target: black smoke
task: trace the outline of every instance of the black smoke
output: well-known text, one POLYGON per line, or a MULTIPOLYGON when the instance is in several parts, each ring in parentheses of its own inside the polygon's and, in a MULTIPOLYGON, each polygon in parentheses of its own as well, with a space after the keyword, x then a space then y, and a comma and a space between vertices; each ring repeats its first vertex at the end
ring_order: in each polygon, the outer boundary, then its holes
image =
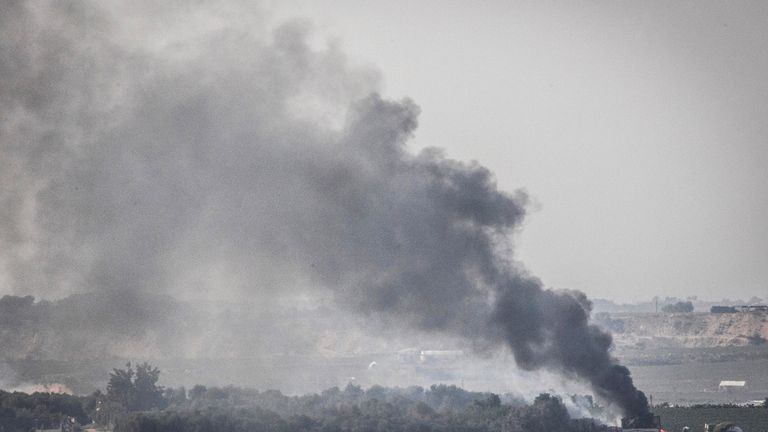
POLYGON ((448 159, 436 148, 414 154, 405 145, 416 129, 419 109, 411 100, 391 101, 378 96, 378 73, 351 65, 335 45, 316 50, 308 45, 306 24, 291 22, 264 36, 263 23, 238 1, 156 6, 153 2, 13 1, 0 5, 0 241, 3 290, 57 296, 80 291, 113 292, 114 308, 124 307, 126 298, 152 291, 182 296, 247 297, 267 305, 278 298, 308 290, 330 293, 339 303, 360 312, 382 316, 421 329, 439 331, 489 343, 507 342, 519 365, 527 369, 548 368, 591 383, 598 394, 616 403, 627 415, 648 411, 644 395, 633 387, 629 372, 610 357, 611 337, 589 323, 589 304, 580 293, 549 290, 508 258, 510 235, 524 219, 526 195, 498 190, 493 174, 482 166, 448 159))
POLYGON ((513 275, 506 275, 500 286, 498 299, 494 307, 492 322, 502 327, 506 341, 512 349, 518 365, 526 369, 554 368, 587 380, 599 396, 606 400, 615 402, 629 416, 649 413, 648 402, 644 393, 635 388, 629 370, 618 363, 610 354, 612 339, 610 335, 589 322, 590 303, 582 293, 543 289, 537 280, 513 275))

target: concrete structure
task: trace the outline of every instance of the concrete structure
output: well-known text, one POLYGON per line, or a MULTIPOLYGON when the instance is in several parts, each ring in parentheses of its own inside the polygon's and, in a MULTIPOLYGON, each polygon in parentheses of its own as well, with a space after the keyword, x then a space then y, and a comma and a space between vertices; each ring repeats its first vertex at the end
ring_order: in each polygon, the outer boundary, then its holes
POLYGON ((750 313, 748 312, 757 313, 768 313, 768 305, 741 305, 739 306, 711 306, 710 312, 714 314, 721 313, 750 313))
POLYGON ((742 429, 734 423, 729 422, 725 422, 723 423, 717 424, 712 431, 713 432, 742 432, 742 429))
POLYGON ((460 350, 421 350, 419 357, 419 361, 423 362, 446 361, 455 360, 463 356, 464 352, 460 350))
POLYGON ((722 380, 718 386, 719 390, 742 390, 746 388, 746 381, 740 381, 722 380))

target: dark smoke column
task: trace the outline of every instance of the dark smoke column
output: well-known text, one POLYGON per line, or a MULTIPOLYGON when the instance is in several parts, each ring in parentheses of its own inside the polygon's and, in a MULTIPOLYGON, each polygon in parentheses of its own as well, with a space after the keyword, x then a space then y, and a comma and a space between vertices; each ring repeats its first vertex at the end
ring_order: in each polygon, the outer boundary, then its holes
MULTIPOLYGON (((418 111, 411 101, 396 103, 372 96, 354 106, 348 140, 357 151, 364 150, 360 166, 377 167, 372 187, 364 195, 376 204, 366 204, 366 226, 383 235, 372 242, 381 246, 371 251, 370 244, 359 245, 360 238, 371 242, 370 234, 355 236, 344 246, 357 250, 347 263, 347 274, 354 275, 359 270, 365 271, 353 284, 352 298, 358 297, 356 309, 382 311, 421 328, 463 335, 467 339, 503 343, 510 347, 519 366, 528 370, 544 368, 589 382, 598 396, 618 407, 627 416, 641 415, 650 411, 645 395, 635 388, 628 370, 610 356, 612 337, 589 322, 591 304, 582 292, 545 289, 540 282, 507 258, 511 249, 510 232, 519 226, 525 214, 525 193, 511 195, 498 189, 493 173, 476 163, 463 163, 445 158, 438 150, 428 149, 413 157, 403 146, 416 124, 418 111)), ((360 225, 359 214, 341 216, 349 219, 348 226, 360 225)), ((333 207, 345 208, 350 197, 345 197, 333 207)), ((356 185, 370 183, 363 175, 357 175, 356 185)))
POLYGON ((543 289, 537 280, 513 276, 500 285, 499 297, 494 307, 493 322, 501 326, 506 341, 513 351, 517 364, 524 369, 548 368, 563 371, 567 375, 574 375, 589 382, 600 397, 617 405, 628 418, 650 413, 645 394, 634 386, 629 370, 616 362, 609 352, 612 342, 611 336, 588 322, 590 302, 580 292, 561 292, 543 289))

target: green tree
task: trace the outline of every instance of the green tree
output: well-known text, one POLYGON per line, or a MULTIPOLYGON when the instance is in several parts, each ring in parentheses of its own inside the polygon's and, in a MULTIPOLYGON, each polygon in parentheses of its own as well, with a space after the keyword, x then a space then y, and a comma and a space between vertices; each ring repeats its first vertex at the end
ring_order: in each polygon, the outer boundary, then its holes
POLYGON ((133 380, 135 374, 130 362, 128 362, 125 369, 119 369, 115 368, 110 374, 110 378, 107 387, 107 399, 122 406, 127 410, 134 410, 136 403, 136 393, 133 380))
POLYGON ((547 393, 541 393, 534 401, 533 405, 527 408, 521 419, 522 430, 529 432, 568 432, 570 424, 570 417, 565 407, 560 399, 547 393))
POLYGON ((694 308, 692 302, 688 301, 682 302, 684 301, 679 301, 679 302, 668 304, 662 307, 662 311, 666 313, 688 313, 693 312, 694 308))
POLYGON ((188 396, 190 400, 195 401, 202 399, 203 395, 207 392, 207 388, 205 386, 197 384, 189 391, 188 396))
POLYGON ((159 369, 146 363, 137 365, 135 371, 129 362, 124 369, 112 369, 107 387, 107 400, 121 406, 128 411, 135 411, 150 410, 156 408, 162 408, 166 405, 163 396, 163 388, 157 385, 160 374, 159 369))
POLYGON ((163 398, 165 399, 166 403, 172 406, 184 406, 187 402, 187 392, 184 386, 177 388, 165 388, 163 391, 163 398))
POLYGON ((139 410, 149 410, 157 408, 162 408, 166 405, 163 396, 163 388, 156 385, 160 375, 160 370, 156 367, 154 367, 145 362, 136 366, 135 378, 133 383, 136 400, 136 405, 139 410))

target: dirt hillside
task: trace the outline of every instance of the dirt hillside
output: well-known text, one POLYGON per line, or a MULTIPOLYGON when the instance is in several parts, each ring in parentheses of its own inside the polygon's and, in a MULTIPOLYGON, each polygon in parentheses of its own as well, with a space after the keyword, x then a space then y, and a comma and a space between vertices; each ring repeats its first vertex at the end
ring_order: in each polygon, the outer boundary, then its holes
POLYGON ((751 312, 718 314, 704 313, 688 313, 678 314, 656 313, 613 314, 598 321, 613 332, 617 345, 634 344, 641 340, 651 339, 659 343, 668 343, 688 347, 744 346, 762 344, 768 342, 768 314, 751 312))

